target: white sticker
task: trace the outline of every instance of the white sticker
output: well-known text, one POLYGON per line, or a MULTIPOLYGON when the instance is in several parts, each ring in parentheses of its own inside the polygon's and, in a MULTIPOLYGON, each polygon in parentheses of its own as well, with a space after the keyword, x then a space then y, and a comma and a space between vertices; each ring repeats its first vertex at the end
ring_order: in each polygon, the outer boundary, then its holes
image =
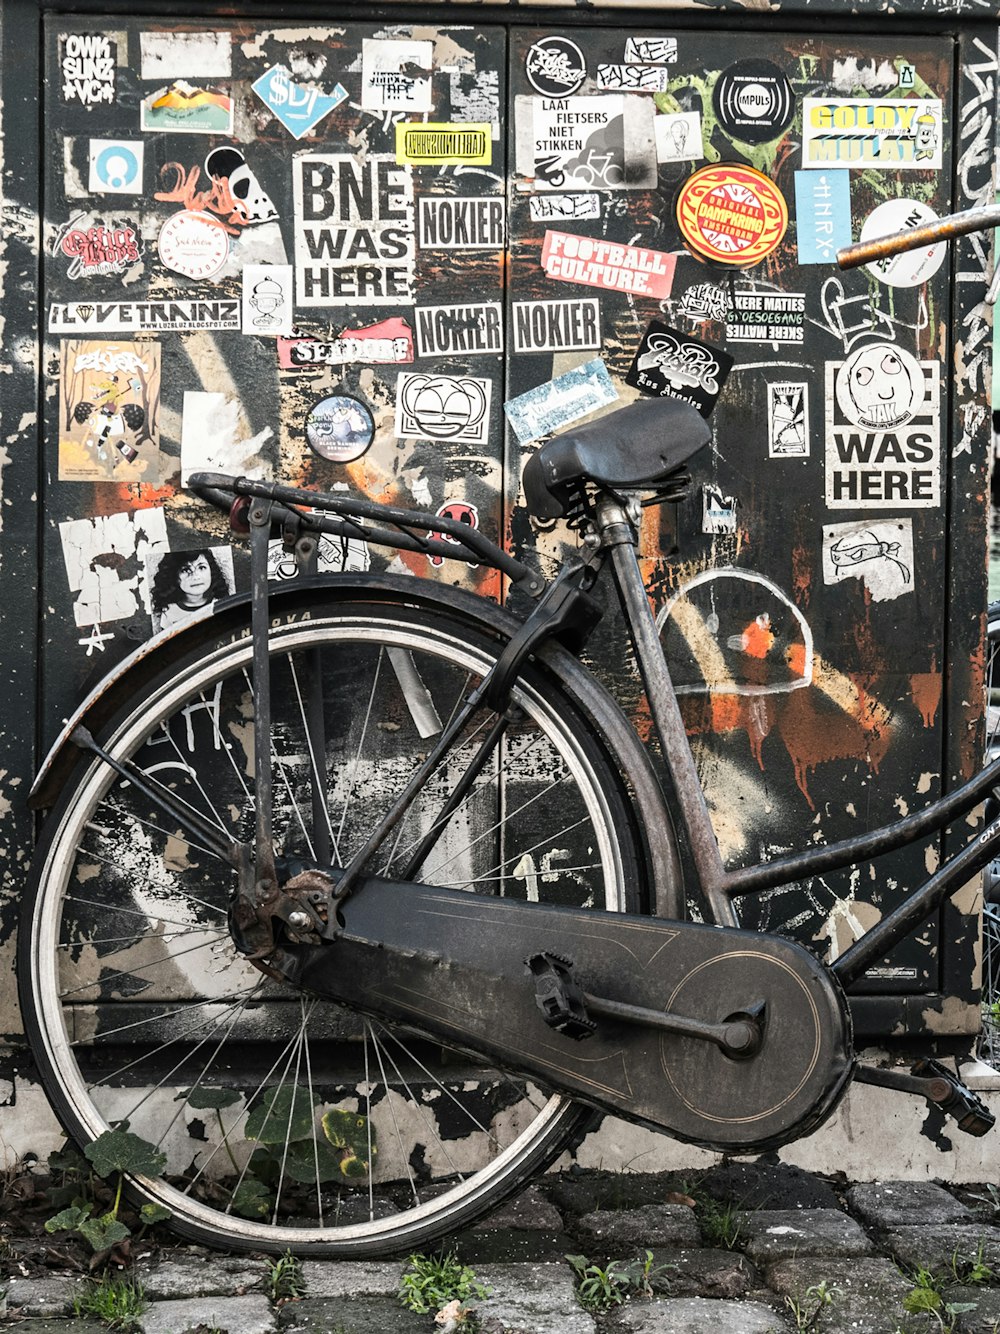
POLYGON ((418 357, 498 353, 503 350, 503 327, 502 308, 499 302, 486 303, 478 302, 473 304, 415 308, 414 315, 418 357))
POLYGON ((702 489, 703 501, 702 532, 706 534, 717 534, 735 532, 737 525, 736 517, 737 497, 726 495, 713 485, 705 484, 702 489))
POLYGON ((596 81, 599 89, 612 91, 657 93, 666 91, 669 80, 668 70, 660 66, 639 64, 598 64, 596 81))
POLYGON ((144 604, 151 615, 152 629, 154 634, 183 622, 220 599, 232 594, 235 588, 232 548, 227 546, 206 547, 172 552, 148 552, 144 562, 144 577, 141 589, 144 604))
POLYGON ((844 363, 826 363, 826 503, 832 509, 887 509, 938 508, 940 499, 940 363, 918 362, 908 353, 892 344, 878 343, 858 348, 844 363))
POLYGON ((77 302, 53 303, 49 308, 48 329, 51 333, 96 334, 131 332, 179 332, 201 330, 240 329, 240 303, 234 299, 148 300, 129 302, 77 302))
POLYGON ((421 197, 418 203, 418 243, 422 249, 503 249, 506 241, 505 214, 505 201, 498 197, 443 197, 421 197))
POLYGON ((220 275, 229 255, 229 236, 219 219, 199 211, 181 210, 167 219, 160 231, 158 239, 158 252, 164 266, 187 277, 209 279, 220 275))
MULTIPOLYGON (((140 609, 139 570, 146 555, 153 551, 165 551, 168 547, 164 511, 161 506, 89 519, 77 519, 59 524, 60 539, 70 590, 78 595, 74 604, 74 620, 79 628, 132 618, 140 609)), ((103 644, 93 645, 103 651, 103 644)))
POLYGON ((293 330, 293 289, 292 266, 246 264, 242 271, 242 327, 244 334, 256 334, 265 336, 290 335, 293 330))
POLYGON ((533 221, 562 220, 581 220, 601 217, 600 197, 594 193, 568 194, 532 195, 529 201, 530 216, 533 221))
POLYGON ((768 453, 770 458, 809 457, 810 451, 808 405, 808 385, 804 382, 768 382, 768 453))
POLYGON ((596 350, 601 348, 600 303, 596 298, 560 301, 530 301, 514 302, 512 308, 514 349, 517 353, 596 350))
POLYGON ((217 391, 184 391, 181 435, 181 485, 186 486, 190 473, 200 471, 226 472, 260 479, 270 477, 271 468, 261 451, 274 432, 268 426, 255 435, 251 435, 240 401, 217 391))
POLYGON ((405 372, 397 376, 396 436, 484 446, 487 442, 488 436, 492 381, 473 377, 458 377, 405 372))
POLYGON ((803 293, 763 291, 755 288, 741 288, 730 291, 731 303, 726 322, 726 336, 729 341, 785 343, 801 344, 804 340, 805 298, 803 293))
POLYGON ((98 34, 66 34, 59 37, 61 88, 63 100, 67 102, 78 101, 84 105, 111 104, 115 99, 116 83, 117 43, 108 37, 98 34))
MULTIPOLYGON (((947 242, 940 241, 931 246, 886 257, 865 266, 867 272, 888 286, 906 288, 918 286, 933 277, 943 264, 947 251, 947 242)), ((877 239, 936 221, 939 216, 929 206, 919 201, 904 199, 890 199, 881 204, 865 219, 859 238, 862 242, 877 239)))
POLYGON ((605 365, 599 357, 517 396, 504 403, 505 414, 520 443, 528 443, 618 400, 618 396, 605 365))
POLYGON ((534 190, 606 190, 656 188, 657 168, 653 125, 655 112, 652 99, 630 97, 617 93, 598 96, 555 98, 517 96, 516 101, 516 167, 519 174, 531 180, 534 190))
POLYGON ((230 33, 224 32, 195 32, 174 31, 170 32, 140 32, 141 79, 152 80, 181 76, 187 79, 194 78, 229 77, 232 70, 230 33))
POLYGON ((661 163, 697 160, 704 155, 701 117, 699 111, 675 114, 657 114, 654 119, 654 127, 657 161, 661 163))
POLYGON ((363 160, 351 154, 310 154, 293 158, 293 189, 295 220, 296 303, 302 307, 412 304, 415 249, 412 168, 398 164, 392 155, 370 153, 363 160))
POLYGON ((824 584, 835 585, 852 578, 861 580, 875 602, 893 599, 913 590, 914 586, 912 577, 914 556, 911 518, 886 520, 860 521, 824 526, 822 559, 824 584))
POLYGON ((651 37, 629 37, 626 42, 624 56, 625 61, 652 64, 674 63, 678 58, 678 43, 676 38, 655 36, 651 37))
POLYGON ((143 141, 91 139, 89 143, 89 189, 90 193, 119 194, 140 194, 143 190, 143 170, 144 146, 143 141))
POLYGON ((433 42, 427 41, 364 38, 362 42, 362 81, 361 104, 364 109, 379 111, 427 112, 432 111, 431 79, 433 42))

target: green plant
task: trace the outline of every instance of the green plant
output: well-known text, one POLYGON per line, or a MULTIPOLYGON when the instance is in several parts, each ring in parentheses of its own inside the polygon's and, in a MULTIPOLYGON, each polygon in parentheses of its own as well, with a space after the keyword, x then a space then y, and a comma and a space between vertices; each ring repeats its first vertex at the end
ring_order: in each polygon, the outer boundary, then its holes
POLYGON ((653 1280, 667 1273, 673 1266, 655 1264, 652 1251, 646 1249, 645 1254, 629 1261, 611 1260, 604 1269, 581 1255, 564 1256, 577 1276, 577 1298, 585 1309, 595 1312, 608 1311, 612 1306, 623 1305, 635 1292, 649 1297, 653 1295, 653 1280))
POLYGON ((142 1285, 134 1279, 111 1275, 103 1275, 100 1279, 90 1282, 74 1300, 74 1312, 76 1316, 94 1316, 112 1328, 128 1327, 146 1310, 148 1305, 142 1285))
POLYGON ((975 1286, 991 1283, 996 1277, 995 1269, 984 1259, 984 1245, 981 1240, 974 1257, 961 1256, 956 1248, 951 1257, 950 1267, 956 1283, 975 1286))
MULTIPOLYGON (((980 1211, 986 1213, 987 1218, 994 1218, 1000 1215, 1000 1188, 988 1182, 984 1187, 983 1193, 970 1193, 970 1199, 985 1207, 980 1211)), ((993 1006, 1000 1008, 1000 1002, 992 1002, 993 1006)), ((1000 1027, 1000 1015, 998 1015, 997 1022, 1000 1027)))
POLYGON ((840 1290, 823 1280, 819 1284, 809 1286, 801 1296, 786 1295, 785 1302, 795 1321, 796 1330, 806 1332, 814 1329, 819 1316, 826 1307, 833 1305, 840 1294, 840 1290))
POLYGON ((301 1261, 288 1250, 277 1259, 267 1258, 268 1274, 268 1287, 272 1302, 277 1304, 298 1299, 304 1294, 306 1287, 301 1261))
MULTIPOLYGON (((124 1174, 128 1172, 157 1177, 166 1165, 166 1157, 152 1145, 122 1126, 104 1133, 85 1147, 85 1159, 95 1175, 103 1181, 114 1180, 112 1208, 101 1213, 95 1213, 95 1201, 79 1195, 73 1195, 73 1202, 45 1222, 44 1227, 49 1234, 62 1231, 79 1234, 97 1254, 103 1253, 132 1236, 131 1227, 120 1219, 124 1174)), ((170 1212, 159 1205, 147 1203, 139 1209, 139 1221, 144 1227, 169 1218, 170 1212)), ((82 1174, 77 1155, 72 1151, 62 1162, 64 1175, 82 1174)), ((69 1188, 79 1189, 78 1180, 69 1188)))
POLYGON ((482 1299, 488 1296, 491 1290, 478 1280, 472 1268, 460 1262, 453 1251, 435 1256, 411 1254, 401 1278, 398 1295, 401 1305, 418 1314, 434 1313, 455 1299, 464 1303, 471 1297, 482 1299))
POLYGON ((745 1213, 731 1202, 721 1204, 710 1197, 704 1197, 697 1203, 696 1216, 704 1239, 707 1245, 731 1250, 735 1248, 745 1225, 745 1213))
POLYGON ((903 1309, 910 1314, 927 1314, 933 1316, 942 1331, 952 1331, 957 1315, 976 1309, 976 1303, 952 1303, 945 1300, 943 1280, 926 1268, 918 1267, 912 1275, 914 1286, 903 1300, 903 1309))

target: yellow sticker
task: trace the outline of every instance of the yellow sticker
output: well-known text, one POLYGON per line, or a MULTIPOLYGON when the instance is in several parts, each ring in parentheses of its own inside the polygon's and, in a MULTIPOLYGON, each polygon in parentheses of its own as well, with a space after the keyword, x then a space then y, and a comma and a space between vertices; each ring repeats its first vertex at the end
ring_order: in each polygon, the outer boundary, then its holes
POLYGON ((445 123, 403 122, 396 124, 396 161, 401 164, 422 165, 471 164, 490 165, 492 160, 492 146, 491 125, 484 123, 445 123))

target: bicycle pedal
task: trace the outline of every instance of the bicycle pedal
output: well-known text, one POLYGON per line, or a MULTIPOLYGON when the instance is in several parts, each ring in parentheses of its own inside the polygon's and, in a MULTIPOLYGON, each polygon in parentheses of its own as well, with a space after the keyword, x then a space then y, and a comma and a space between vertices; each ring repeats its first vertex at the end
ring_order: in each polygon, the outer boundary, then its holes
POLYGON ((590 1037, 596 1030, 597 1024, 588 1017, 583 992, 572 976, 573 962, 569 958, 549 952, 542 952, 529 957, 525 962, 534 979, 536 1004, 541 1011, 546 1024, 565 1036, 580 1041, 590 1037))
POLYGON ((912 1075, 926 1082, 929 1086, 925 1095, 955 1120, 962 1131, 975 1136, 985 1135, 995 1124, 996 1118, 982 1100, 962 1083, 955 1074, 939 1062, 929 1059, 921 1059, 911 1069, 912 1075))

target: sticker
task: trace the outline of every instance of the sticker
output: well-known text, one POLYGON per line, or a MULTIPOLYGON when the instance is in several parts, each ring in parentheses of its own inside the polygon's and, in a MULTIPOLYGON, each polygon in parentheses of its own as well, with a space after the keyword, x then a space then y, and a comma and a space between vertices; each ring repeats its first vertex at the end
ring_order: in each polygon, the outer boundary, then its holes
POLYGON ((861 580, 875 602, 893 599, 913 589, 912 573, 914 564, 912 520, 908 518, 872 522, 860 521, 824 526, 822 557, 824 585, 835 585, 852 578, 861 580))
POLYGON ((244 226, 274 221, 279 216, 272 200, 263 190, 240 150, 227 146, 214 149, 205 158, 206 186, 201 190, 201 168, 196 165, 188 168, 177 162, 168 162, 161 167, 160 176, 167 188, 154 192, 154 198, 161 202, 176 202, 189 211, 214 213, 224 220, 225 230, 235 235, 244 226))
POLYGON ((66 102, 78 101, 84 105, 111 104, 115 101, 116 86, 117 44, 109 38, 98 34, 66 34, 59 37, 59 54, 62 98, 66 102))
POLYGON ((145 97, 140 104, 140 127, 144 132, 167 131, 177 133, 190 133, 231 135, 233 131, 233 103, 229 92, 213 86, 201 87, 192 85, 181 79, 167 87, 161 88, 145 97))
POLYGON ((349 95, 339 82, 329 95, 314 88, 296 83, 285 66, 277 65, 270 68, 251 85, 252 89, 282 125, 298 140, 305 136, 328 114, 338 107, 349 95))
POLYGON ((656 65, 634 64, 598 64, 596 81, 598 89, 628 92, 666 92, 669 81, 669 72, 664 68, 656 65))
POLYGON ((503 249, 506 242, 505 215, 505 200, 492 197, 457 197, 421 197, 418 207, 418 243, 422 249, 503 249))
POLYGON ((784 236, 788 222, 787 204, 775 184, 755 169, 731 163, 704 167, 694 172, 684 183, 679 194, 676 208, 678 225, 685 243, 696 256, 739 267, 749 267, 760 262, 776 249, 784 236))
POLYGON ((146 300, 131 302, 83 302, 53 303, 49 309, 48 330, 52 333, 184 332, 198 330, 240 329, 240 306, 238 301, 230 299, 208 300, 201 299, 196 301, 146 300))
POLYGON ((914 88, 915 83, 915 66, 908 64, 900 64, 898 71, 898 87, 906 89, 914 88))
POLYGON ((532 195, 529 200, 530 217, 533 221, 560 220, 581 220, 601 217, 600 196, 591 192, 579 194, 568 194, 532 195))
POLYGON ((788 128, 794 116, 794 96, 789 81, 777 66, 766 60, 753 59, 739 62, 722 72, 716 81, 713 93, 713 105, 721 127, 732 138, 744 143, 759 144, 776 138, 788 128))
POLYGON ((344 304, 355 306, 411 303, 413 299, 414 238, 412 173, 388 155, 370 153, 362 159, 350 154, 309 155, 293 158, 293 193, 295 217, 296 298, 298 306, 311 307, 344 304))
POLYGON ((165 267, 190 278, 211 278, 217 275, 225 264, 229 254, 229 237, 221 222, 207 213, 183 210, 176 213, 166 221, 160 231, 157 244, 160 258, 165 267))
POLYGON ((200 471, 221 472, 261 479, 270 479, 271 465, 262 454, 262 448, 274 433, 269 426, 254 435, 247 419, 245 406, 233 388, 231 396, 219 391, 184 391, 182 403, 181 443, 181 486, 187 486, 190 473, 200 471))
POLYGON ((594 350, 601 348, 600 303, 596 298, 560 301, 529 301, 513 302, 512 309, 514 351, 519 353, 594 350))
POLYGON ((160 345, 153 342, 112 342, 88 340, 64 340, 60 349, 59 423, 59 480, 72 481, 159 482, 160 345))
MULTIPOLYGON (((944 263, 947 247, 945 241, 930 246, 883 258, 865 266, 866 271, 891 287, 908 288, 918 286, 933 277, 944 263)), ((859 241, 869 241, 937 221, 938 215, 927 205, 919 201, 896 198, 888 200, 877 206, 862 225, 859 241)))
MULTIPOLYGON (((477 507, 467 502, 452 502, 443 503, 436 512, 436 516, 466 524, 475 531, 479 528, 479 516, 477 507)), ((432 531, 428 533, 429 537, 459 546, 462 544, 448 533, 432 531)), ((444 556, 432 555, 428 558, 432 566, 439 567, 444 563, 444 556)), ((479 568, 473 564, 469 568, 479 568)))
POLYGON ((516 166, 519 174, 532 181, 535 190, 646 189, 656 187, 657 175, 653 123, 656 110, 651 100, 630 98, 623 95, 553 99, 522 97, 516 98, 516 166))
POLYGON ((345 329, 338 339, 326 341, 310 337, 278 338, 279 368, 284 369, 296 369, 327 365, 340 365, 356 362, 375 364, 411 363, 414 358, 412 329, 397 316, 371 326, 357 329, 345 329))
POLYGON ((852 242, 849 173, 842 169, 794 172, 795 186, 798 264, 836 264, 836 250, 852 242))
POLYGON ((499 302, 486 303, 477 302, 473 304, 430 307, 419 307, 414 310, 418 356, 500 353, 503 349, 503 329, 502 308, 499 302))
POLYGON ((935 508, 940 505, 940 363, 918 363, 911 354, 889 343, 876 343, 859 348, 842 363, 826 363, 826 504, 833 509, 884 509, 935 508))
POLYGON ((661 163, 695 160, 704 156, 701 115, 697 112, 674 114, 657 114, 654 119, 654 131, 657 161, 661 163))
POLYGON ((629 37, 626 41, 624 59, 628 62, 635 62, 651 64, 663 64, 676 62, 678 55, 678 45, 676 37, 629 37))
POLYGON ((143 189, 143 169, 144 145, 142 141, 131 141, 91 139, 89 143, 89 192, 96 193, 141 194, 143 189))
POLYGON ((469 377, 456 377, 403 372, 397 378, 397 397, 395 431, 397 436, 478 445, 487 444, 492 380, 469 377))
POLYGON ((712 283, 703 282, 694 284, 685 290, 680 299, 680 312, 692 320, 698 322, 726 320, 728 313, 728 297, 724 288, 712 283))
POLYGON ((859 167, 882 166, 900 169, 940 169, 942 165, 942 101, 935 99, 897 99, 805 98, 803 102, 803 168, 813 168, 840 164, 859 167))
POLYGON ((133 618, 140 610, 140 570, 148 553, 168 550, 165 513, 161 506, 85 519, 75 519, 59 524, 60 540, 70 591, 77 595, 73 609, 75 624, 80 628, 133 618))
POLYGON ((220 599, 231 595, 235 588, 232 548, 228 547, 201 547, 189 550, 147 553, 144 565, 144 601, 149 604, 153 634, 183 622, 220 599))
POLYGON ((495 69, 451 70, 448 75, 451 113, 453 122, 490 123, 493 141, 499 140, 500 128, 500 98, 499 71, 495 69))
POLYGON ((713 485, 705 484, 702 489, 703 508, 702 519, 702 533, 707 534, 735 533, 737 527, 736 510, 738 502, 736 497, 725 495, 713 485))
MULTIPOLYGON (((357 538, 320 534, 316 549, 318 573, 350 571, 368 571, 371 563, 371 553, 367 543, 357 538)), ((297 578, 299 573, 296 563, 294 551, 286 552, 280 539, 268 543, 268 579, 283 582, 297 578)), ((322 514, 326 511, 304 510, 308 513, 322 514)))
POLYGON ((670 295, 676 263, 675 255, 639 247, 615 243, 554 231, 545 232, 541 261, 548 278, 663 299, 670 295))
POLYGON ((143 80, 171 79, 180 76, 187 78, 228 78, 231 74, 231 38, 229 32, 202 32, 169 31, 165 32, 141 32, 139 36, 141 65, 140 76, 143 80))
POLYGON ((627 384, 651 396, 677 398, 692 405, 705 417, 709 415, 726 381, 735 360, 725 351, 671 328, 661 321, 655 319, 650 322, 625 380, 627 384))
POLYGON ((363 38, 362 43, 362 78, 361 107, 367 110, 383 111, 428 112, 432 110, 431 77, 433 42, 424 40, 373 39, 363 38))
POLYGON ((728 340, 746 342, 779 342, 800 344, 804 341, 805 297, 803 293, 768 292, 751 289, 734 289, 731 294, 732 302, 727 318, 726 335, 728 340))
POLYGON ((309 446, 316 455, 331 462, 346 463, 361 457, 368 449, 374 436, 374 421, 369 408, 361 400, 349 395, 333 395, 322 399, 313 406, 305 420, 305 433, 309 446))
POLYGON ((587 74, 586 63, 580 48, 568 38, 560 35, 551 35, 538 40, 528 50, 525 60, 525 74, 532 88, 543 97, 567 97, 575 93, 582 84, 587 74))
POLYGON ((291 265, 276 266, 249 264, 242 267, 242 327, 244 334, 256 334, 265 336, 290 335, 293 328, 293 281, 291 265))
POLYGON ((767 385, 768 403, 767 413, 768 423, 768 454, 769 458, 809 457, 810 451, 808 416, 808 385, 803 382, 774 382, 767 385))
POLYGON ((529 443, 618 400, 618 396, 604 362, 596 358, 506 402, 503 407, 509 422, 521 444, 529 443))
POLYGON ((396 122, 396 161, 401 164, 422 165, 449 165, 453 164, 490 165, 492 158, 492 138, 490 124, 463 123, 455 124, 426 122, 417 124, 396 122))
POLYGON ((66 276, 72 280, 113 275, 123 275, 143 257, 143 246, 135 227, 129 224, 111 227, 100 225, 82 227, 75 225, 86 219, 86 215, 75 215, 55 238, 53 253, 66 255, 69 259, 66 276))

